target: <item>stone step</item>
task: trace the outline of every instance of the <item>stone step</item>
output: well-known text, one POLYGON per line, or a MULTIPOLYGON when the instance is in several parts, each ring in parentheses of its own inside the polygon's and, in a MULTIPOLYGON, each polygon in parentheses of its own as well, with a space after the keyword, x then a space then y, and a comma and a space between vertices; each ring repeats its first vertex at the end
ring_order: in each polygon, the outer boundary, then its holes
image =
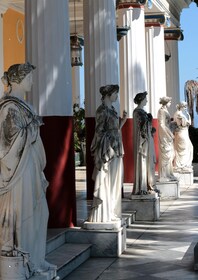
POLYGON ((125 224, 126 226, 127 227, 128 227, 135 222, 136 212, 137 211, 126 211, 128 212, 123 212, 122 215, 122 225, 125 224))
MULTIPOLYGON (((68 229, 48 229, 47 239, 46 254, 46 261, 52 264, 57 266, 57 279, 63 279, 74 270, 79 266, 85 262, 90 257, 91 253, 91 244, 78 244, 66 243, 66 239, 65 237, 68 229)), ((53 275, 53 270, 51 273, 47 272, 40 275, 36 275, 30 278, 32 280, 47 280, 56 279, 56 275, 53 275)))
POLYGON ((47 255, 51 252, 58 248, 62 245, 66 243, 66 241, 65 237, 68 230, 67 228, 62 228, 64 229, 48 229, 47 236, 46 252, 46 256, 47 255))
POLYGON ((63 279, 74 270, 83 263, 90 257, 91 251, 91 245, 89 244, 76 244, 66 243, 53 251, 46 255, 46 260, 50 263, 56 265, 57 265, 57 275, 61 278, 59 279, 63 279))

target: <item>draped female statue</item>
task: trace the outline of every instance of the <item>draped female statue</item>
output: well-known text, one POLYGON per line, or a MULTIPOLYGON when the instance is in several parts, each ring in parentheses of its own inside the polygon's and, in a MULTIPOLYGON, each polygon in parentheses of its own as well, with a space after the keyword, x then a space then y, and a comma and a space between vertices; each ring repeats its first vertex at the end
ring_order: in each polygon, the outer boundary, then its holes
POLYGON ((158 111, 158 122, 159 128, 158 126, 159 144, 159 181, 162 182, 168 181, 177 180, 174 175, 173 172, 173 160, 175 155, 174 148, 173 139, 174 141, 174 135, 172 130, 171 132, 171 118, 168 109, 170 107, 171 103, 171 97, 161 97, 160 100, 161 107, 158 111))
POLYGON ((137 106, 133 113, 133 135, 134 157, 134 174, 135 176, 133 189, 132 194, 147 194, 151 192, 155 189, 155 165, 156 161, 153 135, 156 129, 152 125, 152 119, 153 119, 151 114, 146 112, 144 108, 147 103, 147 92, 143 92, 137 94, 134 99, 134 101, 137 106))
POLYGON ((187 110, 187 103, 183 101, 176 105, 177 110, 174 115, 174 121, 176 122, 177 126, 177 127, 174 134, 175 136, 174 142, 175 152, 174 165, 174 169, 176 172, 191 171, 192 171, 193 150, 193 146, 189 137, 189 127, 191 124, 191 119, 190 115, 187 110))
POLYGON ((31 90, 34 66, 29 63, 22 64, 14 64, 3 74, 2 81, 9 89, 0 100, 0 202, 0 251, 2 256, 14 256, 18 252, 25 251, 30 255, 29 268, 31 274, 43 272, 56 267, 45 262, 47 225, 48 219, 48 208, 46 198, 46 190, 48 183, 43 173, 46 163, 45 151, 41 140, 39 131, 42 124, 42 120, 24 100, 25 94, 31 90))
POLYGON ((95 183, 92 208, 88 220, 90 222, 113 222, 121 219, 121 191, 123 180, 123 153, 124 155, 122 140, 121 129, 126 120, 126 111, 123 112, 123 117, 120 121, 116 111, 112 104, 117 100, 118 97, 119 85, 107 85, 101 87, 100 91, 102 98, 102 103, 98 108, 96 112, 95 123, 95 134, 92 142, 91 149, 92 154, 94 157, 95 166, 93 176, 95 183))

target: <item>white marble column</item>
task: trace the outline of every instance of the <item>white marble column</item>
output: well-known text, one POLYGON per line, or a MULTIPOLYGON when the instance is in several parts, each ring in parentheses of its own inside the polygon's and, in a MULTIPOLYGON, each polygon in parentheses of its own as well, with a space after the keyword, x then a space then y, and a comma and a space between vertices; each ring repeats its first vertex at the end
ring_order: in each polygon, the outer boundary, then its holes
POLYGON ((170 94, 166 92, 166 81, 165 62, 165 58, 164 35, 164 29, 163 24, 165 21, 165 16, 162 14, 158 15, 153 15, 145 16, 146 32, 147 59, 147 66, 148 88, 150 100, 149 105, 150 106, 149 110, 152 114, 154 118, 157 118, 157 113, 160 106, 159 103, 159 98, 170 94))
POLYGON ((94 117, 96 109, 101 103, 101 98, 99 92, 99 88, 104 85, 109 84, 118 84, 118 61, 116 29, 116 19, 115 15, 116 9, 114 0, 84 0, 84 37, 85 65, 85 95, 86 117, 94 117))
POLYGON ((125 151, 124 162, 124 183, 130 183, 134 181, 134 170, 133 137, 133 111, 137 105, 134 102, 134 98, 137 93, 147 90, 146 61, 145 33, 144 10, 144 5, 138 4, 137 1, 133 1, 126 3, 122 3, 122 0, 117 8, 118 22, 119 27, 126 26, 130 27, 127 33, 119 42, 120 81, 121 111, 125 109, 128 113, 127 117, 127 121, 125 125, 122 130, 123 138, 123 142, 125 151))
POLYGON ((120 73, 120 81, 121 101, 120 99, 121 106, 121 110, 125 109, 128 113, 128 118, 132 118, 135 105, 133 100, 136 94, 143 91, 147 90, 146 65, 145 33, 144 12, 144 6, 131 3, 127 3, 123 4, 119 4, 117 12, 118 16, 118 26, 129 26, 130 28, 126 36, 125 36, 119 41, 120 73))
POLYGON ((46 116, 51 116, 55 115, 64 116, 72 116, 72 99, 71 76, 70 47, 69 25, 68 4, 68 0, 61 0, 57 1, 51 0, 25 0, 26 30, 26 51, 26 58, 37 67, 35 74, 32 99, 34 107, 36 107, 39 114, 46 116))
POLYGON ((73 104, 78 104, 80 107, 80 70, 79 66, 75 66, 77 67, 72 67, 72 96, 73 104))
MULTIPOLYGON (((85 103, 86 125, 86 131, 87 139, 86 137, 87 155, 87 196, 90 200, 93 194, 94 182, 92 181, 93 159, 90 153, 90 147, 93 137, 95 129, 95 113, 97 108, 101 103, 101 96, 99 92, 100 87, 109 84, 118 84, 119 79, 118 74, 118 55, 117 46, 116 23, 116 8, 114 0, 83 0, 84 26, 84 38, 85 84, 85 103)), ((116 105, 118 112, 119 110, 119 100, 116 105)))
POLYGON ((166 68, 166 81, 167 95, 172 97, 172 103, 169 111, 172 117, 173 116, 176 110, 176 105, 180 102, 180 98, 179 77, 179 69, 178 48, 178 41, 183 39, 183 35, 180 29, 178 28, 168 28, 166 29, 165 30, 165 54, 169 56, 169 59, 165 62, 166 68))
POLYGON ((74 225, 76 221, 75 180, 75 174, 73 136, 72 85, 71 72, 70 49, 69 20, 68 9, 68 0, 25 0, 26 39, 26 59, 31 63, 37 67, 34 71, 34 79, 33 90, 31 98, 26 99, 32 102, 38 113, 43 116, 44 126, 41 127, 41 135, 45 148, 47 160, 47 165, 45 169, 46 176, 50 184, 48 188, 47 195, 50 216, 48 225, 55 228, 66 227, 74 225))

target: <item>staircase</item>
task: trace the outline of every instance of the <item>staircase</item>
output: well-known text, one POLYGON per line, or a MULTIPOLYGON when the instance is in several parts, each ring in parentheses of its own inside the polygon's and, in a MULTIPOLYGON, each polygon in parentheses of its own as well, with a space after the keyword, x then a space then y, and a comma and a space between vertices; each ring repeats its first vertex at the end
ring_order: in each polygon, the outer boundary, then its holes
POLYGON ((90 257, 91 251, 91 244, 79 244, 65 243, 66 235, 69 229, 62 229, 58 230, 50 229, 48 231, 47 245, 46 254, 46 260, 50 263, 56 265, 57 265, 57 274, 60 278, 60 280, 63 279, 80 265, 84 262, 90 257))
MULTIPOLYGON (((60 280, 63 279, 91 257, 91 250, 92 244, 86 244, 66 243, 66 239, 67 234, 71 229, 49 229, 48 232, 47 241, 46 256, 46 260, 50 263, 57 266, 57 274, 60 280)), ((122 213, 122 223, 125 223, 126 227, 127 226, 135 222, 135 212, 128 213, 122 213)), ((44 277, 45 276, 36 276, 31 278, 31 280, 45 280, 52 279, 48 276, 44 277)))

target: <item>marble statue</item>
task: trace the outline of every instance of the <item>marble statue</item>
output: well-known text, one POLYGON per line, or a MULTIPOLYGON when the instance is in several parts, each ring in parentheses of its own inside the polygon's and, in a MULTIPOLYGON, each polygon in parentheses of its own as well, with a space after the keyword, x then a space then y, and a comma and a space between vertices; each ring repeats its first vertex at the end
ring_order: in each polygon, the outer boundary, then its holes
POLYGON ((98 108, 96 112, 95 123, 95 132, 91 147, 91 152, 94 158, 95 168, 94 167, 93 177, 95 184, 93 198, 93 202, 90 214, 87 221, 90 222, 113 222, 121 219, 121 191, 123 179, 123 153, 124 155, 122 140, 121 129, 126 120, 127 113, 124 110, 122 119, 121 120, 112 104, 117 100, 118 97, 119 85, 107 85, 101 87, 100 91, 102 98, 102 103, 98 108))
POLYGON ((11 66, 2 78, 2 82, 8 87, 8 90, 0 100, 0 197, 0 250, 1 256, 16 256, 17 253, 26 252, 29 254, 29 265, 30 275, 47 271, 56 268, 45 261, 46 241, 48 217, 48 207, 46 199, 46 190, 48 183, 43 173, 46 163, 45 151, 40 136, 39 129, 42 124, 42 120, 24 100, 25 94, 31 90, 32 84, 34 66, 28 63, 22 64, 15 64, 11 66))
POLYGON ((174 141, 175 154, 174 163, 174 171, 179 172, 188 171, 192 171, 193 150, 193 146, 189 137, 189 133, 188 129, 191 124, 191 119, 190 115, 187 110, 187 103, 183 101, 176 105, 177 110, 174 115, 174 121, 176 122, 177 126, 174 135, 175 136, 174 141))
POLYGON ((171 103, 171 97, 161 97, 160 100, 161 107, 158 111, 158 125, 159 147, 159 181, 162 182, 173 181, 177 180, 173 173, 173 160, 175 155, 173 142, 174 140, 174 135, 172 130, 172 126, 170 114, 169 115, 168 108, 170 107, 171 103))
POLYGON ((151 193, 155 188, 155 165, 156 161, 153 135, 156 131, 154 127, 152 127, 152 120, 153 118, 151 114, 146 112, 144 108, 147 103, 147 92, 143 92, 137 94, 134 99, 134 103, 138 105, 133 112, 133 137, 134 159, 134 184, 132 192, 132 195, 145 195, 151 193))

